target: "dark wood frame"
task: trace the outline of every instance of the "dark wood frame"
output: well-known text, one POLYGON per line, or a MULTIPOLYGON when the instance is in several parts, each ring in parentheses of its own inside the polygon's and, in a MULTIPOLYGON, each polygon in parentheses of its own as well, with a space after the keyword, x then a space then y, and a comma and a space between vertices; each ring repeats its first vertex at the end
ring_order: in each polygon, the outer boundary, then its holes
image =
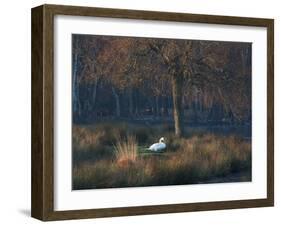
POLYGON ((274 19, 268 19, 237 17, 204 15, 160 12, 97 8, 52 5, 43 5, 32 9, 32 188, 31 213, 32 217, 45 221, 56 220, 107 217, 132 215, 153 214, 194 211, 227 209, 272 206, 274 205, 274 19), (54 211, 54 192, 53 188, 54 184, 53 139, 54 112, 53 99, 54 92, 53 79, 53 55, 54 15, 64 15, 87 16, 151 20, 166 21, 191 22, 201 23, 250 26, 264 27, 267 28, 267 198, 261 199, 196 203, 189 203, 165 205, 94 209, 86 210, 54 211))

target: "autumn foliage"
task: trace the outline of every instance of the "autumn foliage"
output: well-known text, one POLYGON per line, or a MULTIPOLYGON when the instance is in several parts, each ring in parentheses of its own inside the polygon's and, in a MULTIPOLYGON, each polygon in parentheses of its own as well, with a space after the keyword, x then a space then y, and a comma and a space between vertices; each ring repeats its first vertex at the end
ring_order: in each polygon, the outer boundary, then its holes
POLYGON ((167 119, 173 121, 176 135, 181 136, 184 132, 184 123, 191 122, 208 123, 212 122, 221 123, 225 122, 238 123, 249 123, 251 119, 251 47, 250 43, 168 39, 121 37, 82 35, 73 35, 73 117, 74 122, 93 121, 109 118, 128 118, 141 119, 146 117, 167 119))

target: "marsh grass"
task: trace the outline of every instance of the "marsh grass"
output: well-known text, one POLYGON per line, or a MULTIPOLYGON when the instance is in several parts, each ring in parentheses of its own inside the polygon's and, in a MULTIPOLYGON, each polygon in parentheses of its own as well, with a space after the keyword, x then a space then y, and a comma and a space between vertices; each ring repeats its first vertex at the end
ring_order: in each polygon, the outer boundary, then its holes
POLYGON ((122 140, 121 135, 117 136, 116 146, 114 146, 115 151, 115 155, 117 163, 121 165, 133 164, 137 159, 137 152, 138 146, 136 140, 137 139, 133 136, 128 136, 124 139, 126 140, 122 140))
POLYGON ((174 136, 172 132, 160 128, 153 131, 147 128, 123 124, 121 125, 108 126, 105 130, 101 125, 94 128, 75 128, 73 141, 74 145, 73 154, 73 189, 107 188, 120 187, 186 184, 249 181, 251 180, 251 141, 235 136, 228 136, 226 137, 207 133, 190 135, 183 138, 178 138, 174 136), (155 154, 145 151, 145 147, 159 139, 157 135, 161 131, 166 140, 167 148, 164 153, 159 154, 155 154))

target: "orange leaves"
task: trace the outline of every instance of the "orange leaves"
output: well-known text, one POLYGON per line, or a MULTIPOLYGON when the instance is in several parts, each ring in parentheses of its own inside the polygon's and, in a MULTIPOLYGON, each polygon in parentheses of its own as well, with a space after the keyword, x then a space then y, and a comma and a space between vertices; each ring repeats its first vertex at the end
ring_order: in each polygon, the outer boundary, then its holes
POLYGON ((82 82, 96 84, 96 80, 115 88, 120 93, 125 93, 130 89, 137 89, 139 93, 144 94, 151 99, 157 96, 171 96, 171 80, 173 76, 182 77, 182 81, 184 89, 184 103, 186 107, 194 102, 200 102, 200 105, 210 109, 214 104, 218 104, 224 107, 226 111, 230 111, 238 117, 242 117, 246 111, 247 115, 251 109, 251 44, 247 43, 172 39, 106 36, 74 35, 74 39, 78 39, 77 45, 73 45, 73 53, 79 54, 78 83, 82 82))

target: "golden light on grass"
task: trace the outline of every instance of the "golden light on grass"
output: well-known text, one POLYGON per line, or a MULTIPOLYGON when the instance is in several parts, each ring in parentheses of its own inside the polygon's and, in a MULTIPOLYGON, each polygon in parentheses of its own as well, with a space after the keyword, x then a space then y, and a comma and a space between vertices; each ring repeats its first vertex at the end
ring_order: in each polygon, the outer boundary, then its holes
POLYGON ((97 132, 92 132, 90 129, 76 126, 74 126, 72 132, 73 140, 73 144, 81 150, 86 150, 91 147, 98 146, 100 143, 101 138, 105 135, 105 132, 103 130, 95 131, 97 132))
POLYGON ((136 138, 133 136, 127 136, 126 139, 122 141, 121 137, 119 135, 117 139, 116 146, 114 147, 115 151, 115 154, 117 162, 120 165, 127 165, 136 161, 137 157, 137 150, 138 144, 137 146, 136 138))
MULTIPOLYGON (((141 149, 145 147, 143 143, 137 142, 140 140, 136 133, 131 133, 127 135, 118 131, 119 126, 115 126, 118 136, 114 138, 113 132, 100 129, 92 130, 88 128, 85 130, 76 130, 76 143, 77 149, 74 149, 74 156, 76 159, 73 172, 73 189, 97 188, 120 187, 161 185, 184 184, 207 183, 234 181, 251 181, 251 141, 237 136, 224 136, 211 134, 195 135, 188 137, 178 138, 168 133, 164 133, 167 138, 167 147, 164 153, 159 154, 138 152, 138 148, 141 149), (111 141, 103 137, 110 133, 111 141), (87 147, 88 151, 80 151, 87 147)), ((150 136, 148 140, 155 140, 157 135, 151 134, 147 131, 150 136)))

